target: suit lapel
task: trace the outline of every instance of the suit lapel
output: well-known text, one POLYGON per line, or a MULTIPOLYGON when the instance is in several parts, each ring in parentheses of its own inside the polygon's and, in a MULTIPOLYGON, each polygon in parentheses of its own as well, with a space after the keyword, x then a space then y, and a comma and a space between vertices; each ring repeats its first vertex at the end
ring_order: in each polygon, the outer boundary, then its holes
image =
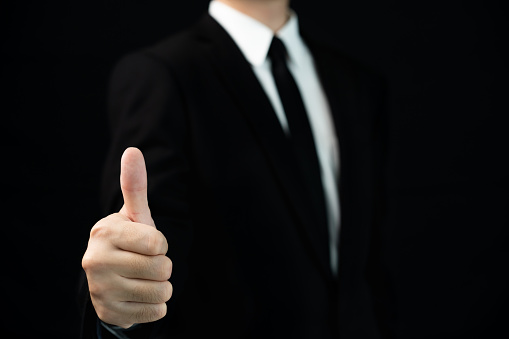
POLYGON ((303 35, 305 40, 313 54, 318 74, 327 97, 333 118, 336 134, 338 138, 340 151, 340 177, 338 181, 338 191, 340 196, 341 206, 341 237, 344 238, 345 233, 349 232, 348 228, 350 223, 352 207, 351 204, 350 188, 355 169, 352 169, 351 165, 355 155, 353 150, 359 150, 359 142, 355 142, 356 136, 355 128, 358 125, 357 120, 359 118, 354 115, 358 108, 356 104, 355 84, 352 81, 353 77, 349 69, 338 65, 338 58, 330 54, 329 50, 322 47, 304 34, 303 35))
POLYGON ((344 146, 350 143, 349 130, 344 127, 349 125, 352 122, 347 112, 354 112, 354 106, 352 88, 345 80, 351 77, 346 74, 342 74, 342 70, 338 68, 338 60, 328 53, 324 51, 322 47, 315 43, 303 33, 303 36, 314 57, 315 64, 320 80, 327 97, 334 123, 336 134, 339 140, 341 163, 343 163, 344 158, 347 154, 348 147, 344 146))
MULTIPOLYGON (((339 189, 341 205, 341 234, 339 244, 338 296, 340 305, 338 319, 340 334, 349 332, 352 326, 348 321, 349 317, 363 311, 363 304, 359 302, 359 292, 361 288, 365 288, 365 274, 372 222, 372 218, 375 186, 373 182, 375 166, 371 159, 374 159, 372 137, 374 125, 372 102, 373 95, 363 96, 367 90, 362 87, 373 85, 366 79, 360 78, 361 74, 355 71, 355 66, 350 60, 338 61, 338 57, 329 54, 327 49, 308 43, 315 57, 316 64, 322 84, 327 95, 333 116, 340 146, 340 172, 339 189)), ((370 296, 361 296, 365 299, 370 296)))
POLYGON ((210 41, 208 48, 210 60, 239 110, 245 117, 251 127, 254 136, 261 147, 284 194, 297 220, 305 242, 311 247, 315 257, 326 275, 331 276, 329 256, 329 250, 327 229, 316 222, 317 219, 313 212, 312 205, 308 199, 309 195, 305 189, 302 178, 297 170, 298 164, 292 153, 292 149, 269 100, 249 64, 228 34, 214 19, 207 15, 198 26, 198 34, 210 41))

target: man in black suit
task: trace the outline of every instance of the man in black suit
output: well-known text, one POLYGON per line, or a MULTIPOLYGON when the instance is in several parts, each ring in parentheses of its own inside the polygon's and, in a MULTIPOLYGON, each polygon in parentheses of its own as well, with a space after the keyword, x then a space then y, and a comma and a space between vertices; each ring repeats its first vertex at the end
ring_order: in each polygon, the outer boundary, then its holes
POLYGON ((362 66, 302 32, 287 0, 212 1, 208 14, 193 27, 150 48, 128 55, 118 64, 112 76, 110 102, 112 141, 104 172, 104 204, 111 214, 94 225, 83 261, 90 298, 84 304, 83 337, 198 338, 217 335, 226 338, 377 338, 383 314, 375 312, 382 293, 372 288, 374 243, 381 211, 382 121, 383 92, 380 79, 362 66))

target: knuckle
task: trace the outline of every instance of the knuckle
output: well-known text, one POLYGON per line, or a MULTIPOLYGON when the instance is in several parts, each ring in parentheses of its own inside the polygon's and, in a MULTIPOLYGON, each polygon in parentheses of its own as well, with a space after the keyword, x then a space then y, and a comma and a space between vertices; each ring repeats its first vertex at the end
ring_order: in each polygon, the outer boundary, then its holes
POLYGON ((146 241, 147 253, 151 254, 152 255, 156 255, 161 254, 162 250, 164 249, 166 240, 164 236, 160 231, 156 230, 154 230, 154 232, 147 233, 146 237, 146 241))
POLYGON ((89 278, 88 284, 89 292, 92 302, 100 303, 104 307, 109 308, 113 307, 113 302, 115 301, 111 298, 118 293, 118 286, 110 283, 106 282, 97 281, 89 278))
POLYGON ((90 270, 90 268, 94 266, 94 264, 90 256, 86 254, 89 252, 86 252, 82 259, 82 260, 81 264, 83 269, 86 271, 90 270))
POLYGON ((89 292, 92 299, 93 300, 102 300, 104 295, 104 289, 103 289, 95 283, 89 282, 89 292))
POLYGON ((115 226, 121 223, 126 221, 122 215, 118 213, 113 213, 99 220, 92 228, 90 232, 90 238, 110 238, 117 235, 118 231, 115 226))
POLYGON ((154 302, 159 303, 165 302, 166 294, 167 294, 165 286, 161 283, 154 292, 154 302))
POLYGON ((154 302, 159 303, 164 303, 170 300, 171 296, 172 296, 173 288, 170 282, 169 281, 165 281, 165 282, 158 283, 157 296, 155 296, 154 302))
POLYGON ((166 315, 167 309, 167 307, 165 303, 159 303, 161 304, 157 304, 152 307, 153 311, 152 312, 152 321, 154 321, 158 320, 162 318, 166 315))
POLYGON ((82 267, 85 271, 87 274, 93 271, 97 271, 99 269, 103 266, 103 264, 100 259, 99 261, 93 254, 88 251, 87 251, 83 257, 82 260, 82 267))
POLYGON ((173 265, 171 259, 165 256, 163 256, 164 260, 164 273, 163 271, 164 276, 163 279, 166 280, 170 279, 172 271, 173 265))
POLYGON ((123 312, 115 311, 115 307, 110 303, 97 303, 93 303, 97 317, 102 321, 109 324, 119 326, 125 329, 131 327, 134 323, 131 318, 133 318, 132 316, 128 316, 123 312))
POLYGON ((93 226, 90 232, 90 238, 93 239, 102 239, 109 238, 111 234, 112 233, 108 223, 106 222, 106 218, 105 218, 103 219, 102 219, 93 226))
POLYGON ((108 315, 106 310, 101 306, 94 306, 96 314, 97 314, 98 318, 105 322, 108 322, 107 315, 108 315))
POLYGON ((104 322, 111 324, 114 324, 115 322, 115 316, 111 310, 106 307, 99 305, 97 306, 95 306, 95 310, 98 317, 100 319, 104 322))
POLYGON ((172 264, 171 260, 167 257, 163 255, 161 255, 154 259, 156 259, 157 263, 156 262, 155 273, 156 275, 158 280, 163 281, 167 280, 170 278, 172 269, 172 264))
POLYGON ((167 253, 168 249, 168 243, 166 238, 162 232, 158 230, 156 231, 159 233, 161 241, 161 244, 160 253, 165 255, 167 253))
POLYGON ((163 300, 163 302, 165 302, 169 301, 173 293, 173 288, 172 284, 168 281, 164 283, 163 300))

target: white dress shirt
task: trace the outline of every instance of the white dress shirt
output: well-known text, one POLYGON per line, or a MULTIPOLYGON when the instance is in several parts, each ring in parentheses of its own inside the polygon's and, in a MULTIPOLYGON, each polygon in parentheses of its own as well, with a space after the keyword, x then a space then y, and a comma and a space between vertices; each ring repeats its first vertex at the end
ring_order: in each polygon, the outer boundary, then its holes
POLYGON ((328 221, 331 269, 337 275, 339 224, 340 220, 339 199, 337 188, 337 182, 339 175, 339 149, 332 118, 328 102, 316 71, 312 55, 299 34, 298 21, 296 14, 291 11, 289 19, 283 27, 275 33, 267 26, 247 15, 219 1, 213 0, 209 6, 209 14, 225 29, 235 42, 251 66, 267 95, 274 109, 283 129, 287 135, 291 133, 271 70, 271 63, 267 55, 274 34, 283 41, 289 55, 288 66, 300 91, 308 116, 316 147, 321 170, 321 175, 325 198, 328 221))

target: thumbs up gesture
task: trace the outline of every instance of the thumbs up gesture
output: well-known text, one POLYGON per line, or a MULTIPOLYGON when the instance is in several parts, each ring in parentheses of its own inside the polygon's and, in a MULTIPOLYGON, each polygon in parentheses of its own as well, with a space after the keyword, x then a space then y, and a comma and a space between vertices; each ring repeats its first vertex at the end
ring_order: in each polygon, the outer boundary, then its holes
POLYGON ((172 286, 168 280, 171 274, 172 262, 166 255, 168 244, 163 234, 156 228, 150 212, 147 196, 147 176, 143 154, 137 148, 127 148, 121 159, 121 173, 120 178, 124 204, 119 212, 108 216, 96 223, 91 231, 87 249, 82 260, 82 265, 86 273, 92 302, 99 318, 106 323, 126 328, 134 324, 156 321, 166 315, 166 302, 171 298, 172 286))

